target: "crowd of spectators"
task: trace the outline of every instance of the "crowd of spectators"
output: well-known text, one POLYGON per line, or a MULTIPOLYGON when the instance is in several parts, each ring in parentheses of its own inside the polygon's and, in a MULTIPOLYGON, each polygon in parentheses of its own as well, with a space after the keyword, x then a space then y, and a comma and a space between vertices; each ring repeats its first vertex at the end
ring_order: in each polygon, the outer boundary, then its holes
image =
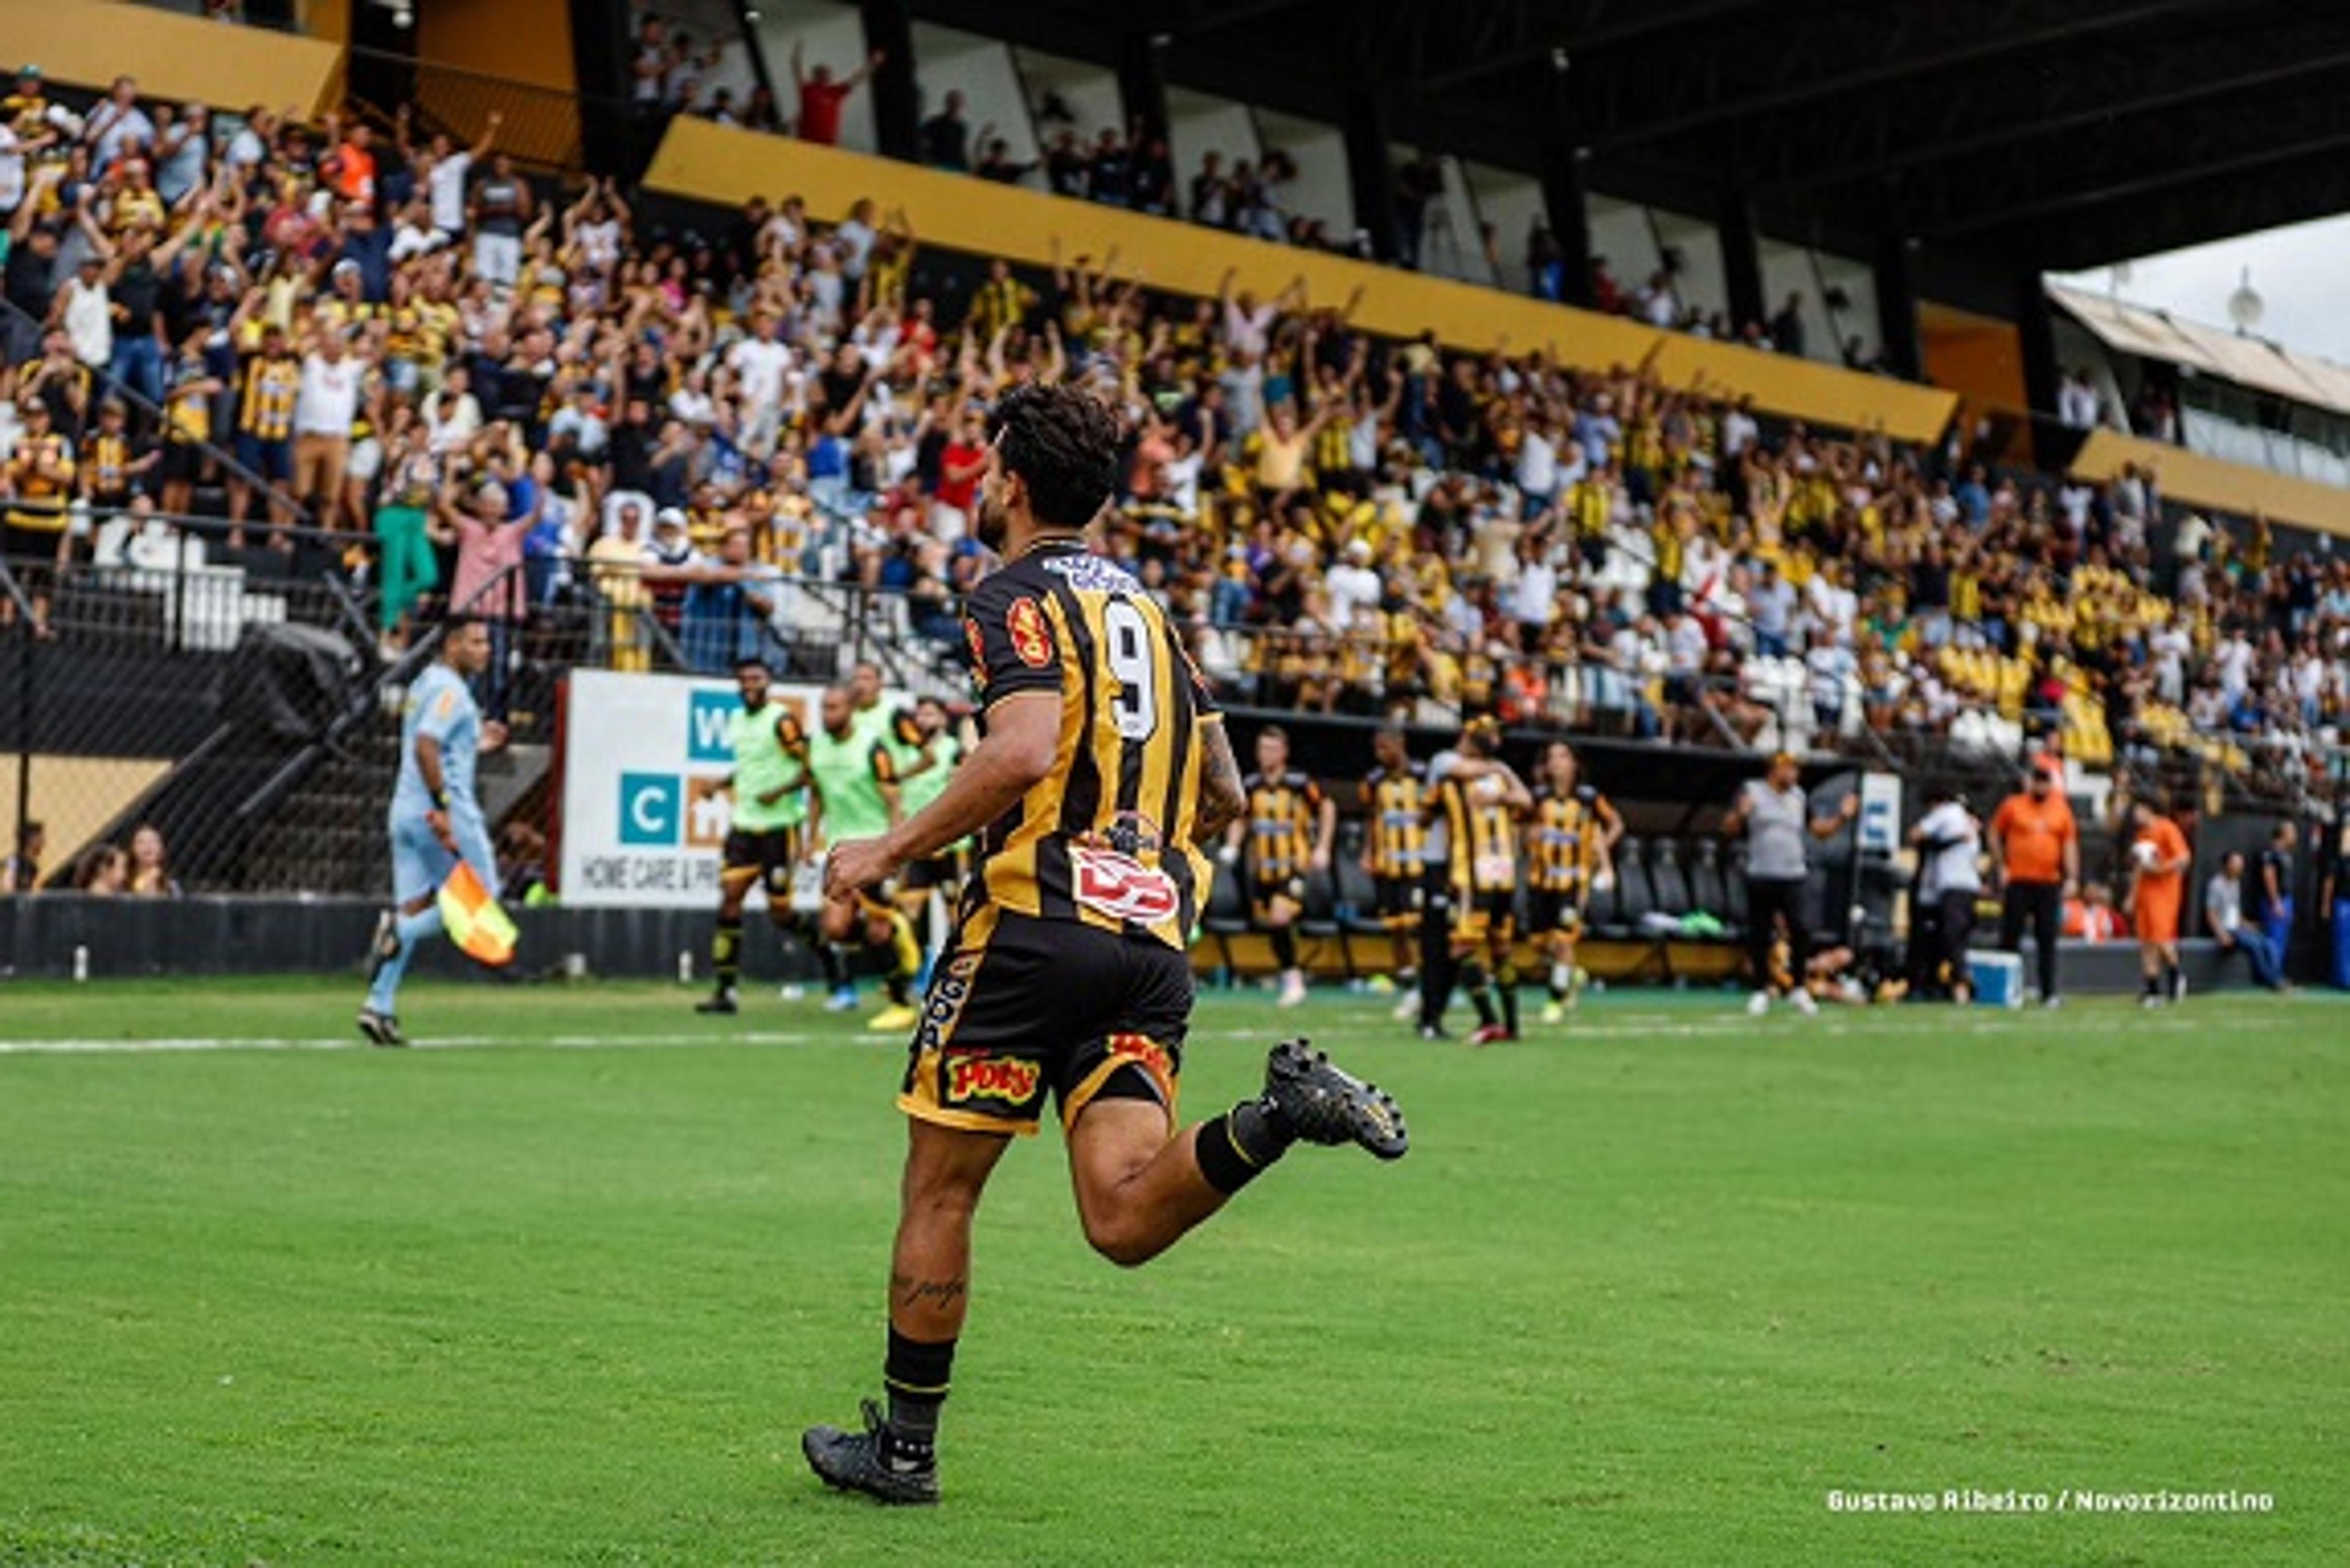
POLYGON ((1770 423, 1722 388, 1667 386, 1647 365, 1600 369, 1375 337, 1298 284, 1263 298, 1229 278, 1216 299, 1154 296, 1107 254, 1028 279, 1001 260, 972 288, 926 265, 904 216, 862 202, 837 224, 761 199, 705 237, 641 228, 622 192, 598 181, 546 193, 498 152, 494 119, 471 146, 408 126, 146 105, 127 78, 98 109, 60 117, 28 77, 1 110, 27 169, 6 210, 14 345, 0 376, 0 501, 19 568, 86 553, 113 517, 187 511, 198 487, 225 488, 223 548, 286 545, 296 516, 368 534, 345 562, 374 586, 389 649, 427 598, 451 597, 490 618, 503 647, 550 606, 593 607, 601 659, 718 668, 790 625, 794 583, 845 583, 902 596, 904 628, 944 669, 957 655, 954 600, 988 566, 971 527, 991 401, 1028 377, 1079 377, 1123 410, 1132 438, 1120 498, 1102 536, 1187 625, 1209 676, 1243 701, 1323 711, 1473 711, 1699 744, 1788 744, 1866 731, 2012 745, 2028 725, 2087 761, 2252 739, 2287 747, 2334 725, 2350 696, 2350 566, 2192 517, 2173 527, 2148 476, 2059 485, 1997 469, 1954 438, 1938 450, 1770 423))

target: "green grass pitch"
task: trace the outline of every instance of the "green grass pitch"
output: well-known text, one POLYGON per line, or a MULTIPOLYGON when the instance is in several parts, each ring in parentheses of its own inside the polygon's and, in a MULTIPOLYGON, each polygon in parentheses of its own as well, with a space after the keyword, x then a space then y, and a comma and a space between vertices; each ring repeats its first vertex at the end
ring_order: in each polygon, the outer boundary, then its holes
POLYGON ((1250 1086, 1274 1031, 1295 1024, 1399 1095, 1416 1137, 1401 1165, 1304 1148, 1164 1260, 1122 1273, 1084 1248, 1052 1133, 1014 1150, 979 1220, 972 1315, 944 1429, 945 1507, 896 1514, 824 1492, 800 1464, 796 1434, 878 1390, 881 1297, 901 1135, 891 1102, 901 1047, 763 992, 735 1028, 692 1017, 675 986, 414 986, 402 1012, 439 1050, 301 1049, 345 1040, 356 984, 303 981, 0 988, 0 1564, 1347 1563, 2332 1565, 2350 1559, 2342 1457, 2350 1430, 2350 1009, 2329 998, 2204 998, 2155 1015, 2095 1002, 2052 1016, 1911 1009, 1750 1023, 1730 997, 1610 994, 1525 1044, 1479 1051, 1405 1042, 1373 1000, 1328 996, 1286 1016, 1254 996, 1205 999, 1185 1079, 1188 1115, 1222 1108, 1250 1086), (2269 1494, 2266 1513, 1851 1514, 1830 1510, 1829 1491, 2136 1492, 2162 1489, 2269 1494))

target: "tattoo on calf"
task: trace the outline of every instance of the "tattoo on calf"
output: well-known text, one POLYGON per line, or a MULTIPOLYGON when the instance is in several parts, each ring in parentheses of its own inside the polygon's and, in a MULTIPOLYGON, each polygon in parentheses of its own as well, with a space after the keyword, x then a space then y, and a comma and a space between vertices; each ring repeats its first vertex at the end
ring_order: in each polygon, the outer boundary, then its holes
POLYGON ((958 1303, 967 1293, 968 1281, 962 1277, 920 1280, 900 1272, 893 1272, 891 1279, 891 1297, 897 1304, 909 1307, 920 1306, 944 1309, 958 1303))

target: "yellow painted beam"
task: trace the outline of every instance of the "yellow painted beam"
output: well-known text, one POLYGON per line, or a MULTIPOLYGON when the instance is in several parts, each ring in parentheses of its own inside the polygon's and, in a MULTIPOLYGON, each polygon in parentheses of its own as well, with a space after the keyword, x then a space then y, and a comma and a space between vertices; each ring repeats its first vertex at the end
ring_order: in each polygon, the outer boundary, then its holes
POLYGON ((2153 472, 2161 493, 2172 499, 2242 516, 2263 513, 2270 520, 2337 536, 2350 537, 2350 491, 2224 460, 2103 428, 2090 434, 2070 467, 2074 476, 2097 483, 2113 479, 2126 463, 2153 472))
POLYGON ((1069 257, 1121 250, 1119 274, 1173 293, 1212 296, 1227 266, 1236 270, 1237 285, 1266 298, 1302 276, 1313 302, 1336 305, 1360 286, 1359 326, 1405 338, 1432 327, 1442 342, 1466 350, 1554 348, 1567 364, 1597 369, 1633 365, 1659 348, 1658 372, 1669 384, 1752 395, 1762 410, 1840 428, 1883 428, 1897 439, 1924 443, 1939 437, 1958 400, 1948 391, 1756 351, 1491 289, 1242 237, 1194 225, 690 119, 679 119, 668 130, 645 182, 656 191, 725 206, 798 193, 814 217, 835 222, 862 197, 904 210, 923 243, 1042 265, 1056 238, 1069 257))
POLYGON ((95 0, 0 0, 0 50, 8 70, 24 62, 38 63, 57 83, 101 89, 120 74, 135 78, 142 94, 176 101, 200 101, 234 112, 257 104, 274 111, 290 107, 307 119, 322 111, 339 77, 341 48, 337 43, 255 27, 221 24, 151 6, 95 0))

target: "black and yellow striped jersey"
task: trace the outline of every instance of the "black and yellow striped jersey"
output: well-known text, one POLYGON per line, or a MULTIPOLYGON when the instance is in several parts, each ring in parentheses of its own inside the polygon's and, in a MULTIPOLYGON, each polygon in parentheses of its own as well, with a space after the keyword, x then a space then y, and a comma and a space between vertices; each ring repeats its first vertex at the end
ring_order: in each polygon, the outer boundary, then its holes
POLYGON ((986 577, 967 599, 965 621, 983 717, 1008 697, 1035 692, 1055 693, 1060 701, 1060 738, 1054 769, 983 834, 961 916, 967 928, 1001 911, 1077 922, 1184 950, 1208 885, 1210 868, 1193 836, 1208 727, 1222 718, 1171 623, 1134 576, 1071 539, 1050 539, 986 577))
POLYGON ((1485 774, 1471 780, 1450 774, 1437 787, 1437 798, 1446 816, 1451 882, 1459 890, 1478 893, 1515 892, 1518 883, 1516 812, 1508 800, 1507 781, 1498 774, 1485 774))
POLYGON ((1564 795, 1545 790, 1537 799, 1527 835, 1530 863, 1528 880, 1530 888, 1547 892, 1571 892, 1587 888, 1597 867, 1607 829, 1603 798, 1591 785, 1578 785, 1564 795))
POLYGON ((130 465, 133 458, 132 445, 127 435, 99 431, 84 438, 78 471, 88 482, 91 496, 98 501, 114 504, 127 503, 132 485, 130 465))
POLYGON ((1427 779, 1423 764, 1409 760, 1400 770, 1374 769, 1362 783, 1362 802, 1367 815, 1366 846, 1373 876, 1383 877, 1417 877, 1420 873, 1426 833, 1427 779))
POLYGON ((1282 881, 1305 875, 1315 846, 1316 824, 1323 796, 1318 785, 1306 774, 1293 768, 1270 776, 1253 773, 1244 780, 1248 828, 1247 855, 1252 876, 1260 882, 1282 881))
POLYGON ((290 439, 301 378, 301 361, 290 355, 271 356, 264 354, 251 357, 245 363, 238 407, 237 429, 240 432, 270 441, 290 439))

